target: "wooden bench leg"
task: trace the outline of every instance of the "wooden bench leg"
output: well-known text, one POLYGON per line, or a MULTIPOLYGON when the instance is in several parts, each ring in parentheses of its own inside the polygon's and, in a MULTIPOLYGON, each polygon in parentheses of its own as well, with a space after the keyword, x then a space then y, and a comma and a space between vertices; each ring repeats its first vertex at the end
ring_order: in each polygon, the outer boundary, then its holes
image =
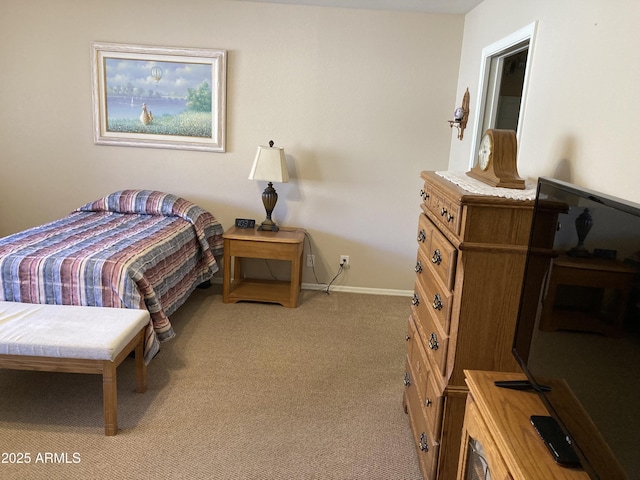
POLYGON ((103 392, 104 414, 104 420, 105 436, 111 436, 116 435, 118 429, 117 420, 117 385, 116 366, 114 362, 108 361, 103 361, 103 392))
POLYGON ((140 342, 136 345, 135 352, 135 357, 136 393, 143 393, 147 390, 146 379, 146 365, 144 361, 144 334, 140 335, 140 342))

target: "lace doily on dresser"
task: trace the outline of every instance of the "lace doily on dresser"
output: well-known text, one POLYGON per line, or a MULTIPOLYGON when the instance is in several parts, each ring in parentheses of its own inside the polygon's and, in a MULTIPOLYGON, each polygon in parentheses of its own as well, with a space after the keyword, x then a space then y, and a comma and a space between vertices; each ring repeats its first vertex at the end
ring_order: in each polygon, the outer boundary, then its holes
POLYGON ((536 195, 536 184, 525 182, 525 189, 514 189, 498 187, 493 187, 471 177, 470 177, 463 172, 439 171, 436 174, 472 193, 477 194, 489 195, 502 197, 517 200, 534 200, 536 195))

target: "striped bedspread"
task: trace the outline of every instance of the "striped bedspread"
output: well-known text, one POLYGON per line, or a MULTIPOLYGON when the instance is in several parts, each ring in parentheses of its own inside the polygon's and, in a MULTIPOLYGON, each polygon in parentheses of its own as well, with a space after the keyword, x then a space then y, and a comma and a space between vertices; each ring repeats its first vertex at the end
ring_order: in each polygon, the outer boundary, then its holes
POLYGON ((0 300, 30 303, 149 309, 151 322, 147 331, 145 357, 148 361, 159 351, 159 342, 174 337, 174 332, 169 317, 188 297, 199 284, 210 279, 218 269, 215 256, 222 254, 222 226, 210 213, 182 198, 160 192, 144 190, 123 190, 83 206, 62 219, 0 239, 0 300))

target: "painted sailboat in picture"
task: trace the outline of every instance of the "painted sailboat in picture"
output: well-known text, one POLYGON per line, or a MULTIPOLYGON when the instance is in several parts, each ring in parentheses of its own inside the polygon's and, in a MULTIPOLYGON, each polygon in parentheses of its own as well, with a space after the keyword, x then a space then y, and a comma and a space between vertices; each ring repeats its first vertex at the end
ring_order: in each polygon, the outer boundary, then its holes
POLYGON ((211 66, 206 64, 195 64, 164 62, 149 62, 144 60, 116 59, 107 58, 106 64, 107 130, 111 132, 138 133, 211 138, 211 102, 212 92, 209 83, 211 76, 211 66))

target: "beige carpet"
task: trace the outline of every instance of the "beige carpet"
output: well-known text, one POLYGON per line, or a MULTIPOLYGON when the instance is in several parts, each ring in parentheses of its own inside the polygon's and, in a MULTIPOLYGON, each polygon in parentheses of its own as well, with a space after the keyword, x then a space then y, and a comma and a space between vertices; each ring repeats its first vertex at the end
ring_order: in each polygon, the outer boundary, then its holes
POLYGON ((134 394, 133 359, 127 359, 118 370, 119 434, 111 438, 103 435, 101 377, 88 375, 0 370, 0 479, 10 479, 419 479, 420 475, 407 417, 401 406, 405 351, 404 338, 411 300, 398 297, 303 291, 299 309, 249 303, 223 305, 218 285, 206 290, 198 290, 171 319, 178 336, 165 344, 148 369, 148 391, 142 395, 134 394))

